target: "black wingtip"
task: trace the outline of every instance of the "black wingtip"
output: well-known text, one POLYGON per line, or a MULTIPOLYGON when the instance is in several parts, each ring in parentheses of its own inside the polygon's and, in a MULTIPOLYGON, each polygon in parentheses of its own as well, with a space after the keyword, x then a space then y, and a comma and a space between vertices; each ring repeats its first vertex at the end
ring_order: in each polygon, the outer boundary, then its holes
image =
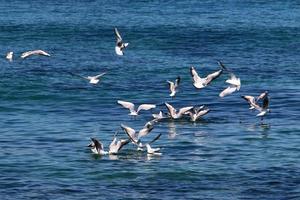
POLYGON ((219 65, 223 70, 228 71, 224 64, 219 60, 217 61, 219 65))

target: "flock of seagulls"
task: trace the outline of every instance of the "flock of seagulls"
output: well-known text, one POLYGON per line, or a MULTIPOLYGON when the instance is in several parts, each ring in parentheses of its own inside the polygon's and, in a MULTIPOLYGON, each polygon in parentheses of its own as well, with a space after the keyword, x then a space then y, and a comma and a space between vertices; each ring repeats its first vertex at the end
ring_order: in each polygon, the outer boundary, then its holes
MULTIPOLYGON (((107 151, 104 149, 104 145, 96 138, 91 138, 91 142, 88 146, 93 153, 99 155, 113 155, 118 154, 121 149, 126 145, 130 143, 134 144, 137 148, 138 151, 146 151, 148 155, 161 155, 160 148, 152 148, 151 145, 161 137, 161 133, 157 135, 149 142, 144 142, 144 138, 150 134, 154 127, 155 123, 158 123, 162 120, 167 119, 175 121, 179 119, 188 117, 193 123, 209 113, 210 109, 204 105, 200 106, 188 106, 180 108, 178 111, 171 105, 167 102, 164 103, 167 111, 165 114, 161 109, 158 114, 152 114, 153 119, 147 123, 138 131, 122 123, 120 127, 128 137, 125 139, 117 139, 118 132, 115 133, 107 151)), ((204 77, 199 75, 194 66, 190 67, 190 74, 193 82, 192 84, 196 89, 201 90, 208 86, 225 72, 227 72, 231 77, 225 81, 229 86, 219 93, 219 97, 222 98, 240 90, 241 84, 240 78, 239 78, 232 72, 227 69, 221 61, 217 61, 220 69, 204 77)), ((250 110, 256 110, 259 112, 256 116, 261 118, 261 122, 270 111, 269 104, 268 90, 255 97, 247 95, 240 96, 248 102, 250 110)), ((116 103, 129 110, 129 115, 135 117, 139 115, 142 110, 147 111, 158 107, 154 104, 141 104, 136 109, 134 104, 128 101, 118 100, 116 103)), ((124 56, 124 49, 130 44, 124 42, 117 28, 115 28, 114 31, 116 38, 115 53, 119 56, 124 56)), ((174 99, 180 85, 181 79, 179 75, 174 82, 167 80, 170 92, 169 96, 174 99)), ((71 73, 69 73, 89 81, 90 84, 98 84, 106 72, 104 72, 94 76, 83 76, 71 73)), ((33 55, 50 56, 50 54, 42 50, 34 50, 22 53, 20 57, 23 59, 33 55)), ((9 61, 13 61, 14 53, 11 51, 6 54, 6 59, 9 61)))

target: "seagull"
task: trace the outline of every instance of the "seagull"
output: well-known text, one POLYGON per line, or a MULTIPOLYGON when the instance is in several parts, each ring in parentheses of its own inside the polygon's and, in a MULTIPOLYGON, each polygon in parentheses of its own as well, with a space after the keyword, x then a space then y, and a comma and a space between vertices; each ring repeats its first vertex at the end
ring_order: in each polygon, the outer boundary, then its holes
POLYGON ((204 78, 201 78, 198 74, 194 67, 191 67, 190 70, 191 75, 193 79, 193 84, 195 88, 200 89, 204 88, 205 87, 211 83, 214 80, 220 76, 223 72, 223 70, 226 70, 225 66, 219 61, 218 63, 221 67, 221 69, 215 72, 208 75, 204 78))
POLYGON ((98 83, 99 83, 101 77, 107 73, 105 72, 100 74, 99 74, 95 76, 83 76, 72 73, 69 74, 74 75, 75 75, 84 79, 89 80, 89 83, 96 85, 98 83))
POLYGON ((151 148, 150 144, 146 143, 148 144, 145 145, 147 149, 147 154, 156 155, 161 155, 163 154, 159 152, 160 150, 160 148, 151 148))
POLYGON ((121 124, 121 127, 134 143, 139 143, 141 137, 148 135, 152 130, 153 128, 153 124, 151 122, 147 122, 142 129, 138 132, 137 132, 133 129, 128 126, 127 126, 123 124, 121 124))
POLYGON ((118 141, 116 136, 115 136, 109 147, 109 152, 107 153, 112 154, 117 154, 122 148, 124 146, 129 143, 130 140, 126 139, 128 140, 123 139, 119 140, 118 141))
POLYGON ((118 153, 123 147, 124 146, 129 143, 129 140, 117 140, 117 138, 118 137, 114 136, 113 140, 110 145, 109 147, 109 151, 105 151, 103 145, 100 141, 95 138, 91 138, 91 143, 87 146, 90 147, 92 152, 95 154, 101 155, 105 155, 109 154, 110 155, 114 155, 118 153))
POLYGON ((169 83, 169 87, 171 94, 168 96, 173 97, 174 97, 177 91, 177 86, 178 88, 181 79, 180 76, 178 76, 175 81, 176 82, 166 81, 169 83))
POLYGON ((157 114, 152 114, 153 119, 154 117, 153 121, 156 122, 163 119, 167 118, 168 117, 164 116, 163 112, 161 111, 157 114))
POLYGON ((255 98, 255 97, 249 95, 240 96, 242 97, 242 98, 246 100, 249 104, 250 105, 249 109, 252 110, 259 107, 259 105, 257 105, 255 98))
POLYGON ((267 97, 268 93, 268 91, 266 91, 262 93, 257 97, 256 101, 260 101, 258 100, 263 99, 266 97, 267 97))
POLYGON ((249 103, 250 107, 249 109, 253 110, 254 109, 259 107, 260 106, 256 103, 261 99, 263 99, 268 95, 268 91, 266 91, 262 93, 256 98, 254 97, 249 95, 241 96, 243 98, 249 103))
MULTIPOLYGON (((140 138, 145 136, 149 134, 152 130, 153 128, 153 124, 151 122, 147 122, 145 125, 138 133, 133 129, 123 124, 121 124, 121 127, 128 136, 130 140, 131 140, 133 144, 137 145, 137 150, 142 150, 145 145, 144 146, 140 139, 140 138)), ((160 138, 161 134, 158 134, 153 140, 146 144, 150 144, 154 142, 158 139, 160 138)))
POLYGON ((205 106, 202 106, 198 108, 194 108, 188 111, 187 110, 187 114, 189 114, 191 119, 191 121, 195 122, 198 118, 203 116, 207 114, 207 113, 211 111, 210 110, 209 108, 205 108, 205 106))
POLYGON ((130 112, 129 115, 136 116, 138 115, 141 110, 148 110, 152 109, 156 107, 156 105, 152 104, 142 104, 137 108, 139 109, 135 110, 135 105, 133 103, 119 100, 116 102, 121 105, 125 108, 129 109, 130 112))
POLYGON ((116 37, 117 41, 116 43, 115 50, 116 54, 122 56, 120 55, 124 55, 123 50, 124 49, 130 44, 128 43, 123 43, 122 38, 120 34, 117 29, 116 27, 114 30, 116 37))
POLYGON ((263 100, 262 107, 257 108, 258 112, 259 111, 261 112, 255 116, 261 117, 261 121, 263 121, 263 117, 269 112, 270 112, 270 109, 268 109, 269 105, 269 102, 268 93, 263 93, 259 96, 260 98, 263 94, 263 100))
POLYGON ((42 50, 32 50, 34 51, 29 51, 22 53, 21 58, 25 59, 26 58, 32 55, 37 55, 50 56, 50 54, 42 50))
POLYGON ((241 90, 240 89, 241 85, 240 78, 238 78, 234 75, 236 74, 230 73, 230 79, 226 80, 225 82, 230 84, 227 88, 222 91, 219 95, 221 98, 233 93, 233 92, 241 90))
POLYGON ((174 119, 178 119, 182 117, 183 115, 187 113, 187 111, 191 110, 193 107, 194 106, 184 107, 182 108, 177 112, 175 108, 169 104, 167 103, 165 103, 166 106, 169 112, 171 118, 174 119))
POLYGON ((251 96, 242 96, 242 98, 246 99, 250 105, 250 109, 255 109, 259 111, 259 113, 255 116, 260 117, 261 117, 261 121, 263 121, 263 117, 268 113, 270 112, 269 106, 269 102, 268 93, 267 91, 258 96, 257 100, 255 100, 255 97, 251 96), (262 99, 263 101, 261 106, 257 104, 258 99, 259 100, 262 99))
POLYGON ((10 63, 13 59, 13 52, 11 51, 6 54, 6 59, 10 61, 10 63))
POLYGON ((105 155, 109 153, 106 151, 104 151, 103 144, 95 138, 91 138, 92 142, 91 140, 91 143, 87 146, 90 147, 92 152, 95 154, 101 155, 105 155))

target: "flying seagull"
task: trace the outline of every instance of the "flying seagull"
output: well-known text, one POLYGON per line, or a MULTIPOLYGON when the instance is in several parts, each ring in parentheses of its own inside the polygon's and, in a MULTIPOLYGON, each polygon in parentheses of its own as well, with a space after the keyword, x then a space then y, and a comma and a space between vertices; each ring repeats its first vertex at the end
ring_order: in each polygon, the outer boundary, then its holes
POLYGON ((190 67, 190 72, 193 79, 193 84, 195 88, 200 89, 204 88, 205 87, 211 83, 211 82, 217 78, 222 74, 224 70, 226 70, 225 66, 219 61, 218 63, 221 67, 221 69, 215 72, 208 75, 204 78, 201 78, 198 74, 195 68, 194 67, 190 67))
MULTIPOLYGON (((151 122, 147 122, 143 128, 138 132, 137 132, 133 129, 123 124, 121 124, 121 127, 127 135, 132 142, 134 144, 137 146, 137 150, 141 150, 146 146, 142 143, 141 138, 147 135, 151 132, 153 128, 153 124, 151 122)), ((150 144, 154 142, 160 138, 161 134, 158 134, 153 140, 146 144, 150 144)))
POLYGON ((169 83, 169 87, 170 91, 171 92, 169 96, 172 97, 174 97, 177 91, 177 86, 178 88, 181 79, 180 76, 178 76, 175 81, 176 82, 166 81, 169 83))
POLYGON ((240 78, 238 78, 234 75, 236 74, 230 73, 230 79, 226 80, 225 82, 230 84, 227 88, 222 91, 219 95, 221 98, 233 93, 233 92, 241 90, 240 89, 241 85, 240 78))
POLYGON ((167 103, 165 103, 166 106, 169 112, 170 117, 173 119, 178 119, 182 117, 183 115, 187 113, 187 111, 191 110, 193 107, 194 106, 184 107, 180 109, 179 109, 178 113, 174 107, 167 103))
POLYGON ((95 85, 99 83, 101 77, 107 73, 105 72, 102 73, 95 76, 83 76, 72 73, 69 74, 74 75, 87 80, 90 81, 88 82, 95 85))
POLYGON ((152 130, 153 128, 153 124, 151 122, 147 122, 142 129, 138 132, 137 132, 132 128, 130 128, 130 127, 123 124, 121 124, 121 127, 134 143, 139 143, 141 137, 148 135, 152 130))
POLYGON ((133 103, 119 100, 116 102, 121 105, 125 108, 129 109, 130 112, 129 115, 136 116, 138 115, 141 110, 148 110, 152 109, 156 107, 156 105, 152 104, 142 104, 137 108, 139 109, 135 110, 135 105, 133 103))
POLYGON ((123 50, 127 47, 129 43, 123 43, 122 37, 121 36, 118 30, 117 29, 116 27, 114 30, 116 37, 117 41, 116 43, 115 50, 116 54, 122 56, 120 55, 124 55, 123 50))
POLYGON ((258 98, 258 100, 261 99, 263 100, 262 105, 262 106, 257 109, 260 113, 255 116, 261 117, 261 120, 263 120, 263 118, 269 111, 270 113, 270 109, 268 108, 269 106, 269 101, 268 92, 265 92, 261 94, 258 98))
POLYGON ((195 122, 197 119, 205 115, 210 112, 210 109, 205 107, 206 106, 202 106, 197 108, 195 107, 192 109, 188 111, 187 110, 187 114, 189 114, 191 121, 195 122))
POLYGON ((257 100, 255 100, 255 97, 251 96, 242 96, 249 104, 250 105, 250 109, 255 109, 259 111, 259 113, 255 116, 261 117, 261 121, 263 121, 263 117, 268 113, 270 112, 269 105, 269 101, 268 92, 266 91, 258 96, 257 100), (262 106, 259 105, 258 102, 261 98, 262 100, 262 106))
POLYGON ((10 61, 10 63, 13 59, 13 52, 11 51, 6 54, 6 59, 10 61))
POLYGON ((34 51, 29 51, 22 53, 21 58, 25 59, 26 58, 32 55, 37 55, 50 56, 50 54, 42 50, 32 50, 34 51))

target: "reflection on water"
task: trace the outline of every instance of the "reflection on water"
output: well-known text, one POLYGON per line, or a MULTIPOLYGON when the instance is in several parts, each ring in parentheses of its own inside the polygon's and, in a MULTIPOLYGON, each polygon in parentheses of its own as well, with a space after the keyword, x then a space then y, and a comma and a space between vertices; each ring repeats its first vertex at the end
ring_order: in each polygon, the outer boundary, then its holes
POLYGON ((200 130, 202 131, 198 131, 194 133, 194 142, 198 144, 199 145, 204 145, 207 137, 208 136, 208 132, 204 131, 200 130))
POLYGON ((160 159, 161 155, 153 154, 148 154, 147 151, 141 151, 129 150, 125 153, 115 154, 104 155, 100 155, 91 153, 92 158, 94 158, 94 160, 103 160, 107 159, 112 160, 128 160, 143 161, 156 160, 160 159))
POLYGON ((109 159, 112 160, 119 160, 118 155, 113 154, 109 154, 109 159))
POLYGON ((168 124, 168 138, 170 139, 174 139, 176 136, 176 123, 175 125, 174 121, 169 121, 168 124))
POLYGON ((258 133, 262 135, 263 138, 266 138, 268 135, 271 128, 271 125, 266 123, 257 123, 253 124, 244 124, 247 131, 252 132, 258 133))
POLYGON ((153 160, 159 160, 161 157, 161 155, 157 154, 147 154, 147 159, 148 161, 153 160))

